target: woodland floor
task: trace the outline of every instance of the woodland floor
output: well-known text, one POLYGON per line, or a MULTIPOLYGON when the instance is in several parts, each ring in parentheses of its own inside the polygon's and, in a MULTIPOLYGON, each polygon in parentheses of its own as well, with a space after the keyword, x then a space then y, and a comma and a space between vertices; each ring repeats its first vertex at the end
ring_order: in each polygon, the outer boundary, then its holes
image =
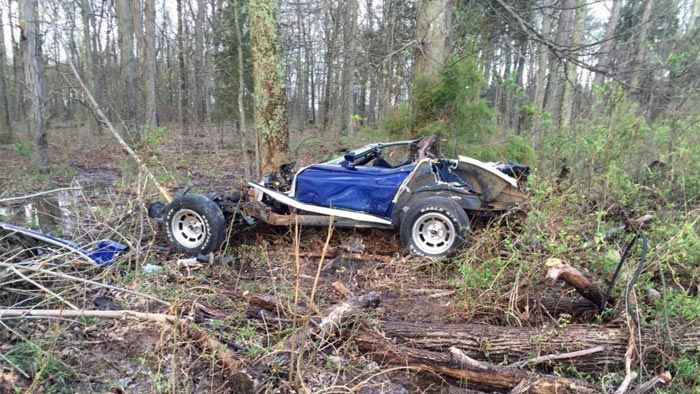
MULTIPOLYGON (((357 296, 378 290, 382 303, 351 320, 342 336, 347 339, 366 317, 388 321, 439 323, 486 323, 495 325, 536 326, 561 324, 561 317, 547 316, 532 311, 514 310, 513 299, 518 293, 537 298, 540 293, 555 291, 566 297, 573 296, 571 289, 546 287, 544 262, 525 275, 514 266, 498 274, 512 278, 510 289, 489 289, 495 278, 481 280, 482 288, 467 280, 459 265, 405 257, 396 233, 391 231, 334 229, 326 247, 327 228, 286 229, 259 226, 233 235, 223 255, 232 259, 215 265, 177 266, 178 255, 171 254, 162 233, 146 218, 143 203, 158 198, 154 191, 140 192, 144 179, 108 135, 88 137, 70 129, 56 130, 50 147, 53 170, 49 175, 32 172, 32 157, 11 146, 0 146, 1 199, 71 185, 109 187, 109 197, 97 195, 88 205, 106 206, 100 216, 131 209, 130 224, 120 229, 117 241, 128 240, 137 246, 115 264, 98 272, 80 271, 83 276, 151 295, 171 302, 170 308, 139 297, 79 283, 61 293, 80 308, 95 309, 99 299, 100 307, 177 315, 191 320, 246 361, 267 353, 305 321, 293 318, 271 323, 250 318, 248 298, 254 295, 273 296, 280 304, 293 304, 298 278, 300 304, 319 313, 346 299, 331 284, 338 281, 357 296)), ((85 318, 71 321, 39 319, 7 320, 10 330, 0 330, 0 353, 11 359, 30 376, 25 377, 0 359, 0 392, 220 393, 235 392, 230 373, 215 357, 171 326, 163 323, 85 318)), ((310 351, 295 371, 277 371, 275 377, 262 381, 261 392, 303 392, 416 393, 467 393, 467 383, 410 367, 382 366, 369 359, 349 340, 335 339, 310 351)), ((200 192, 242 190, 245 178, 235 137, 221 138, 222 130, 185 138, 173 138, 138 150, 161 180, 173 191, 187 183, 200 192)), ((620 383, 625 371, 601 369, 593 374, 582 374, 554 365, 546 371, 585 379, 599 387, 609 389, 620 383)), ((333 150, 314 140, 310 146, 299 149, 299 166, 331 156, 333 150)), ((478 245, 493 228, 492 224, 476 223, 473 234, 478 245)), ((569 318, 566 323, 590 323, 590 318, 569 318)), ((511 231, 528 232, 527 228, 499 230, 505 239, 511 231)), ((490 246, 498 254, 502 244, 503 240, 490 246)), ((606 324, 623 325, 622 320, 606 324)))

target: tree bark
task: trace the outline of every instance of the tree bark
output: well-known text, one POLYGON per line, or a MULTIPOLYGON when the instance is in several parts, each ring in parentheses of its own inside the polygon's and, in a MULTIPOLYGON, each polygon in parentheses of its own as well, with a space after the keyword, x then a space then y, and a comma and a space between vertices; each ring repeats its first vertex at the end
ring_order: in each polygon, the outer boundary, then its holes
POLYGON ((418 0, 417 5, 416 28, 416 38, 415 63, 413 72, 414 78, 425 76, 431 78, 443 70, 448 51, 448 42, 450 34, 451 24, 452 4, 452 0, 418 0))
MULTIPOLYGON (((534 82, 535 86, 535 91, 533 100, 535 107, 541 113, 536 113, 532 123, 532 130, 536 135, 536 141, 538 145, 542 142, 541 127, 542 116, 541 111, 545 109, 545 94, 548 63, 547 61, 550 57, 549 50, 543 42, 538 45, 537 64, 537 69, 534 82)), ((550 39, 552 20, 551 11, 547 7, 548 0, 543 1, 542 25, 541 32, 542 37, 546 39, 550 39)))
POLYGON ((20 19, 21 37, 21 50, 23 54, 24 72, 26 79, 26 85, 30 94, 31 108, 31 122, 34 133, 34 141, 37 159, 37 168, 41 171, 48 171, 50 167, 48 152, 48 144, 45 107, 44 102, 45 98, 44 87, 44 74, 41 47, 41 38, 39 32, 39 24, 36 15, 38 4, 37 0, 21 0, 20 5, 21 15, 20 19))
POLYGON ((136 86, 137 80, 136 58, 134 40, 134 18, 129 0, 115 0, 115 7, 116 9, 121 71, 122 78, 126 91, 126 101, 125 105, 126 113, 125 119, 128 129, 128 136, 137 142, 140 138, 140 132, 137 123, 137 90, 136 86))
POLYGON ((561 8, 558 17, 557 31, 555 41, 558 51, 550 51, 548 84, 546 91, 546 97, 547 109, 550 111, 552 120, 555 125, 559 125, 561 118, 561 108, 563 88, 566 83, 566 77, 563 66, 565 61, 566 52, 560 49, 567 48, 570 42, 571 31, 573 22, 575 0, 562 0, 558 3, 561 8))
POLYGON ((155 18, 156 20, 155 0, 144 0, 144 29, 145 33, 144 38, 144 80, 145 102, 145 107, 144 126, 147 130, 151 130, 157 126, 156 81, 156 39, 155 18))
MULTIPOLYGON (((397 344, 433 351, 443 351, 452 346, 458 347, 472 358, 497 364, 516 362, 553 354, 578 352, 602 346, 602 350, 557 362, 569 364, 581 372, 599 372, 607 368, 618 368, 624 366, 629 334, 628 327, 603 327, 586 325, 570 324, 564 327, 506 327, 481 324, 439 324, 383 321, 373 320, 370 325, 397 344)), ((700 327, 679 327, 671 332, 674 349, 696 354, 700 343, 700 327)), ((661 334, 649 329, 642 329, 640 340, 646 350, 642 355, 649 362, 660 355, 663 348, 669 346, 661 334)))
POLYGON ((183 0, 177 0, 176 4, 177 16, 177 53, 178 63, 179 87, 178 96, 179 94, 178 107, 179 122, 183 133, 185 135, 189 134, 189 127, 188 114, 189 110, 188 89, 188 79, 185 58, 184 37, 183 0))
POLYGON ((613 46, 613 39, 618 23, 620 19, 623 0, 613 0, 610 16, 607 23, 605 33, 598 53, 598 57, 596 67, 596 72, 593 81, 594 84, 599 86, 603 84, 605 76, 610 72, 610 57, 613 46))
POLYGON ((637 25, 638 33, 635 37, 637 46, 632 67, 633 68, 629 84, 634 91, 633 96, 638 97, 641 91, 640 84, 641 75, 644 67, 643 65, 646 56, 647 38, 650 25, 650 18, 654 3, 654 0, 647 0, 640 20, 637 25))
POLYGON ((246 120, 246 113, 243 99, 245 90, 244 68, 243 47, 243 42, 240 31, 239 13, 240 11, 238 0, 233 0, 234 25, 237 48, 238 82, 237 91, 237 105, 239 116, 239 128, 241 136, 241 145, 245 169, 248 179, 252 179, 253 173, 251 166, 254 164, 255 179, 260 179, 261 175, 259 165, 259 153, 257 149, 257 136, 255 139, 255 157, 251 159, 246 142, 248 132, 246 120))
POLYGON ((193 58, 194 74, 194 115, 199 123, 204 122, 207 116, 207 92, 205 78, 206 72, 203 67, 204 63, 204 50, 205 27, 204 27, 206 12, 206 4, 205 0, 197 0, 197 9, 194 22, 194 54, 193 58))
POLYGON ((346 0, 344 17, 343 36, 343 55, 342 78, 342 91, 340 125, 341 134, 348 134, 352 129, 352 116, 354 112, 354 87, 355 61, 356 53, 355 49, 356 45, 356 29, 358 8, 358 4, 357 0, 346 0))
POLYGON ((455 347, 449 347, 449 353, 424 350, 406 346, 394 344, 380 335, 364 329, 354 341, 362 351, 370 354, 373 359, 380 363, 414 367, 419 369, 431 371, 466 381, 469 388, 477 388, 493 390, 512 390, 526 382, 527 392, 535 394, 590 393, 599 393, 598 389, 582 381, 541 374, 515 368, 509 368, 477 361, 471 358, 455 347))
MULTIPOLYGON (((564 64, 566 78, 562 86, 563 91, 562 94, 561 113, 560 126, 565 132, 570 132, 573 110, 574 98, 574 94, 578 85, 577 76, 577 67, 572 58, 577 60, 578 56, 575 52, 570 52, 564 64)), ((570 47, 574 49, 578 48, 581 43, 584 22, 586 15, 586 0, 577 0, 574 23, 570 41, 570 47)))
POLYGON ((276 172, 279 166, 287 160, 289 139, 284 80, 280 66, 280 59, 278 49, 277 18, 278 0, 258 0, 249 2, 249 8, 251 39, 251 46, 254 76, 255 116, 261 162, 260 167, 262 173, 276 172))
POLYGON ((9 93, 6 81, 6 53, 4 29, 3 19, 0 13, 0 101, 0 127, 0 144, 4 144, 11 143, 13 138, 12 126, 10 117, 9 98, 9 93))

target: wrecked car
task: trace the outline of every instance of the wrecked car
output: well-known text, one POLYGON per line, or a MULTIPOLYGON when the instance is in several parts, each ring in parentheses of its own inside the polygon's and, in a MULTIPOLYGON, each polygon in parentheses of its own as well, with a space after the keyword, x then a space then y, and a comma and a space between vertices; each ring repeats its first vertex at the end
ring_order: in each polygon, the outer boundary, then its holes
POLYGON ((463 155, 451 160, 433 155, 434 135, 413 140, 370 144, 329 161, 304 167, 295 172, 290 164, 282 165, 278 174, 266 174, 260 182, 249 182, 249 193, 235 193, 229 196, 217 193, 208 196, 181 194, 168 204, 151 205, 149 214, 163 222, 172 250, 190 255, 204 254, 218 250, 226 238, 228 225, 252 225, 259 221, 272 225, 285 226, 297 224, 304 226, 365 227, 390 229, 398 232, 403 245, 409 253, 439 259, 465 246, 470 230, 470 217, 503 214, 527 199, 523 187, 530 169, 523 165, 509 162, 485 163, 463 155))

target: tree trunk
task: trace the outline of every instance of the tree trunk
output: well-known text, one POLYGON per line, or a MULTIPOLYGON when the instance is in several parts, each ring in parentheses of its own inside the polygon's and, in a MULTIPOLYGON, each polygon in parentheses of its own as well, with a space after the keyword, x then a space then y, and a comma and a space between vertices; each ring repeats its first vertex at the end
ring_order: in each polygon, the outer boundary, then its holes
POLYGON ((278 0, 256 0, 249 3, 251 46, 254 76, 255 117, 261 160, 260 168, 262 173, 276 172, 279 166, 287 160, 289 135, 287 125, 286 100, 284 88, 284 79, 280 67, 280 59, 278 51, 277 18, 278 0))
POLYGON ((587 393, 599 393, 599 389, 582 381, 549 375, 540 374, 516 368, 510 368, 477 361, 471 358, 455 347, 451 347, 448 353, 417 349, 413 346, 404 346, 395 344, 378 334, 364 329, 354 341, 362 351, 369 352, 372 358, 381 363, 397 365, 427 370, 462 380, 471 388, 475 388, 491 390, 514 390, 525 382, 528 393, 538 394, 587 393))
MULTIPOLYGON (((542 116, 541 111, 545 109, 545 95, 547 71, 548 64, 547 59, 550 57, 549 50, 543 42, 538 45, 537 65, 537 69, 534 82, 535 86, 535 91, 533 100, 535 108, 540 112, 535 114, 532 124, 532 132, 537 135, 535 140, 537 145, 542 142, 541 127, 542 116)), ((541 35, 546 39, 550 39, 552 21, 551 12, 547 7, 548 0, 544 0, 543 6, 541 35)))
POLYGON ((179 85, 179 92, 178 109, 179 121, 183 134, 188 135, 189 133, 189 127, 188 114, 189 110, 188 91, 188 81, 184 50, 184 35, 183 0, 177 0, 177 42, 178 72, 180 84, 179 85))
POLYGON ((595 75, 593 81, 594 85, 602 85, 606 74, 610 72, 610 57, 613 46, 613 39, 621 14, 623 0, 613 0, 610 16, 607 23, 604 37, 599 49, 595 75))
MULTIPOLYGON (((555 125, 560 124, 561 114, 561 106, 563 89, 566 82, 566 76, 563 67, 565 59, 561 58, 568 52, 558 49, 557 51, 550 54, 549 65, 549 75, 546 96, 547 109, 550 111, 552 120, 555 125)), ((555 41, 557 48, 567 48, 570 41, 570 35, 573 23, 574 10, 575 0, 562 0, 558 3, 562 9, 559 13, 557 31, 555 41)))
POLYGON ((0 101, 0 144, 12 143, 12 128, 10 116, 9 99, 9 92, 7 87, 5 70, 7 57, 6 54, 4 27, 2 21, 2 17, 0 14, 0 101))
POLYGON ((125 121, 129 129, 127 134, 134 140, 139 140, 140 134, 137 123, 137 90, 136 86, 137 80, 136 58, 134 40, 134 19, 129 0, 115 0, 120 57, 120 64, 122 79, 126 89, 126 112, 125 121))
MULTIPOLYGON (((577 79, 577 67, 575 63, 572 59, 577 59, 578 55, 572 52, 567 59, 564 65, 566 79, 562 86, 562 97, 561 110, 560 127, 565 133, 570 132, 572 117, 574 93, 578 84, 577 79)), ((586 15, 586 0, 577 0, 574 23, 570 43, 571 48, 578 48, 581 43, 584 22, 586 15)))
POLYGON ((207 108, 206 99, 206 87, 205 76, 206 72, 203 67, 204 63, 204 38, 205 34, 204 21, 206 14, 206 2, 203 0, 197 0, 197 9, 194 22, 194 54, 193 58, 194 74, 194 112, 197 122, 203 122, 206 117, 207 108))
POLYGON ((358 4, 357 0, 346 0, 344 17, 343 36, 343 55, 342 78, 342 91, 340 125, 341 134, 348 134, 352 129, 352 116, 354 112, 354 83, 355 65, 356 29, 358 8, 358 4))
MULTIPOLYGON (((14 33, 14 29, 9 28, 12 52, 13 64, 13 78, 14 96, 11 114, 14 114, 15 119, 20 119, 24 118, 25 112, 25 86, 24 82, 25 78, 24 73, 24 67, 19 43, 18 43, 14 33)), ((8 0, 8 16, 9 26, 13 26, 12 0, 8 0)))
MULTIPOLYGON (((506 327, 481 324, 443 324, 377 321, 370 322, 373 327, 395 343, 409 345, 415 348, 433 351, 443 351, 452 346, 459 348, 472 358, 496 364, 519 362, 541 356, 584 351, 602 346, 602 350, 559 361, 570 365, 580 372, 589 373, 624 366, 629 332, 628 327, 606 327, 572 324, 562 327, 506 327)), ((691 326, 679 328, 671 332, 674 349, 697 354, 700 343, 700 329, 691 326)), ((664 335, 648 329, 642 331, 640 339, 646 350, 642 356, 649 362, 660 355, 666 345, 664 335)))
POLYGON ((413 72, 414 78, 425 76, 431 78, 443 70, 448 51, 448 41, 450 34, 451 24, 452 4, 452 0, 418 0, 417 5, 416 28, 416 36, 415 63, 413 72))
MULTIPOLYGON (((87 0, 81 0, 80 5, 80 9, 83 32, 83 41, 84 57, 82 70, 83 72, 82 76, 84 80, 93 82, 92 91, 93 96, 96 96, 95 88, 97 79, 97 75, 95 65, 95 52, 92 44, 93 42, 93 35, 91 31, 92 23, 91 19, 93 19, 90 2, 87 0)), ((94 116, 89 116, 88 120, 90 129, 98 129, 100 124, 94 116)))
POLYGON ((377 77, 379 81, 378 88, 379 95, 378 112, 378 118, 387 114, 392 106, 391 101, 391 93, 393 77, 394 43, 394 33, 396 18, 396 7, 395 0, 384 0, 382 9, 385 13, 383 16, 383 27, 385 34, 383 34, 383 42, 384 56, 379 69, 380 73, 377 77))
POLYGON ((155 0, 144 0, 144 29, 145 33, 144 40, 144 72, 145 108, 144 125, 147 131, 157 127, 156 106, 156 51, 155 36, 156 32, 155 25, 156 14, 155 5, 155 0))
POLYGON ((637 46, 632 67, 633 67, 630 83, 631 88, 634 89, 633 96, 638 98, 641 92, 640 83, 641 75, 644 67, 643 65, 646 55, 646 43, 649 29, 651 13, 653 8, 654 0, 647 0, 645 6, 642 16, 636 27, 638 29, 638 33, 635 37, 637 46))
POLYGON ((261 179, 259 164, 259 153, 257 149, 257 138, 255 138, 255 157, 251 159, 246 142, 248 132, 246 120, 246 113, 243 99, 245 90, 244 68, 243 47, 239 18, 240 6, 237 0, 233 0, 232 4, 234 17, 234 25, 237 48, 238 82, 237 91, 237 104, 239 116, 239 126, 241 137, 241 147, 243 151, 244 165, 247 177, 251 179, 253 175, 253 171, 250 167, 254 164, 255 179, 261 179))
POLYGON ((46 119, 44 103, 45 99, 43 65, 41 49, 41 38, 39 32, 39 24, 36 14, 38 5, 36 0, 20 0, 20 26, 22 30, 21 39, 21 48, 27 87, 30 94, 31 108, 31 122, 34 133, 34 141, 37 158, 37 168, 43 172, 48 171, 50 167, 48 152, 48 145, 46 119))

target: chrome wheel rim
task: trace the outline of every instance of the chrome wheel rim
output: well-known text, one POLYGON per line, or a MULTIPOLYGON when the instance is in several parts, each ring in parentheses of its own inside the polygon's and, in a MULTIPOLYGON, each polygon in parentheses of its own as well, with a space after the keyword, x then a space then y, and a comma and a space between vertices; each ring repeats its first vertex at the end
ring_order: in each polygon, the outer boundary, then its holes
POLYGON ((418 249, 428 254, 437 255, 442 254, 448 251, 454 243, 456 235, 455 227, 451 220, 444 214, 432 212, 421 216, 415 223, 412 230, 413 240, 418 249))
POLYGON ((182 209, 173 216, 171 223, 172 232, 175 239, 180 245, 189 248, 195 248, 201 246, 204 242, 206 238, 206 231, 205 222, 201 215, 192 210, 186 209, 182 209))

